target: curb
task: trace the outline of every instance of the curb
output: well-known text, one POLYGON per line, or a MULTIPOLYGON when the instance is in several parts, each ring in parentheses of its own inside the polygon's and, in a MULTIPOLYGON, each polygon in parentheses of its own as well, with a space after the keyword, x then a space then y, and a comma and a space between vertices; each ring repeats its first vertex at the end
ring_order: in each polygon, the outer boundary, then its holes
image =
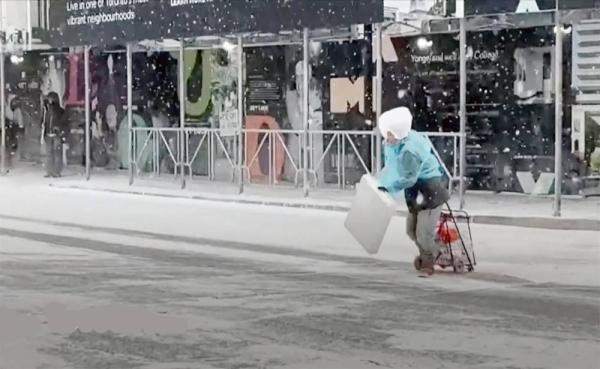
POLYGON ((485 215, 474 215, 472 221, 473 223, 482 224, 528 228, 532 228, 556 230, 590 231, 600 231, 600 220, 589 219, 567 218, 535 217, 514 217, 485 215))
MULTIPOLYGON (((256 200, 243 198, 221 197, 214 197, 198 195, 187 196, 172 194, 165 194, 150 192, 146 192, 132 189, 128 190, 96 189, 76 185, 60 186, 49 184, 50 187, 61 189, 72 189, 84 191, 101 192, 117 194, 125 194, 143 196, 148 196, 177 199, 187 199, 201 201, 207 201, 248 205, 260 205, 281 207, 299 209, 333 211, 340 212, 346 212, 350 210, 350 206, 346 205, 334 205, 288 202, 280 200, 256 200)), ((532 228, 558 230, 593 231, 600 231, 600 220, 588 219, 583 219, 540 217, 516 217, 485 215, 472 215, 471 222, 475 224, 506 226, 525 228, 532 228)), ((407 213, 407 210, 398 210, 397 214, 404 217, 407 213)))

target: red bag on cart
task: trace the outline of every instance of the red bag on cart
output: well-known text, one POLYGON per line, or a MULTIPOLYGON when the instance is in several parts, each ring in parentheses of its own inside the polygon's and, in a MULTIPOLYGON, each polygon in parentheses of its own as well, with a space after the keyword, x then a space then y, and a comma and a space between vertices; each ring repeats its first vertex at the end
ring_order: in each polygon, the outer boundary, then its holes
POLYGON ((447 218, 443 217, 439 224, 437 234, 439 241, 445 245, 448 245, 460 240, 460 236, 458 231, 455 226, 454 226, 449 223, 447 218))

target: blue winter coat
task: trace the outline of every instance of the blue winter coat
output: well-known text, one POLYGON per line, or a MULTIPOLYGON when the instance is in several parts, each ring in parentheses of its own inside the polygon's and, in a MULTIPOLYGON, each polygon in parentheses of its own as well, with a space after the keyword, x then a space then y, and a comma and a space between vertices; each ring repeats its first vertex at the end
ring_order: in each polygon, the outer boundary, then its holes
POLYGON ((449 197, 444 185, 444 173, 438 160, 433 151, 434 147, 428 137, 411 129, 406 139, 395 145, 384 145, 384 167, 379 177, 380 184, 393 196, 404 190, 408 207, 415 206, 417 195, 420 191, 425 197, 425 203, 421 208, 436 207, 447 201, 449 197))

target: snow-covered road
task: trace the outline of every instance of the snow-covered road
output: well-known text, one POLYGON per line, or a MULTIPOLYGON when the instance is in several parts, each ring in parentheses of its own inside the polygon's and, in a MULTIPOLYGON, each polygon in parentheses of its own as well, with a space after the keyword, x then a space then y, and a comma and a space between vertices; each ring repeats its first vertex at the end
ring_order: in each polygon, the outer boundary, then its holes
POLYGON ((403 218, 394 219, 379 255, 369 258, 344 229, 342 213, 62 190, 39 186, 0 185, 0 368, 9 368, 333 368, 597 368, 600 357, 600 238, 597 232, 554 231, 490 226, 473 226, 478 265, 476 272, 463 277, 443 272, 428 280, 417 279, 411 265, 415 249, 403 233, 403 218), (64 305, 73 318, 56 333, 56 320, 43 310, 52 301, 64 305), (187 328, 177 332, 165 332, 160 319, 182 318, 187 328), (154 318, 143 320, 144 310, 154 318))

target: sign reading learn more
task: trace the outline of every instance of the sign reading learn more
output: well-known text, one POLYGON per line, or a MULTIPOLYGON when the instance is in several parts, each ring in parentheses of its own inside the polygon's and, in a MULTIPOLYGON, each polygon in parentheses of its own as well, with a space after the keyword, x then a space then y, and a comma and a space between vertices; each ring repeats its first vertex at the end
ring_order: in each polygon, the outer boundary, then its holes
POLYGON ((304 28, 313 29, 376 23, 383 21, 383 0, 186 0, 52 0, 50 11, 51 44, 57 47, 92 45, 107 45, 146 40, 157 40, 210 35, 223 35, 250 32, 276 33, 282 31, 300 30, 304 28))

